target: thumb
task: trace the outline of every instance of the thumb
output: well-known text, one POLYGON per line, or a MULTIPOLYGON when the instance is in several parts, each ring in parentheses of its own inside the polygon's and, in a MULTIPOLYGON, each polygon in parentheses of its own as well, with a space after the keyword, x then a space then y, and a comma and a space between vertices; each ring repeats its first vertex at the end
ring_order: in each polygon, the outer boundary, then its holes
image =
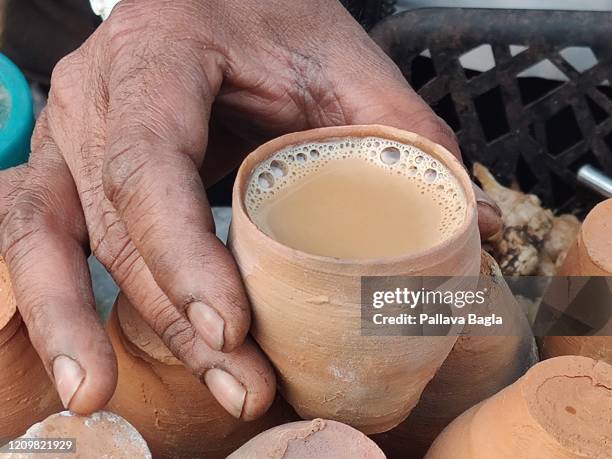
MULTIPOLYGON (((344 81, 343 85, 337 86, 336 99, 339 103, 340 109, 345 124, 382 124, 414 132, 444 147, 461 160, 461 152, 454 132, 426 103, 410 86, 396 66, 371 40, 372 53, 360 53, 357 57, 354 52, 348 59, 362 64, 349 67, 340 63, 339 68, 332 64, 331 80, 344 81), (373 72, 356 72, 347 78, 345 74, 347 68, 360 68, 373 69, 373 72)), ((478 221, 482 239, 485 240, 502 230, 501 211, 494 201, 481 190, 475 187, 479 216, 478 221)), ((331 115, 328 119, 334 119, 331 115)))
MULTIPOLYGON (((461 152, 455 135, 451 128, 439 117, 435 114, 431 108, 406 84, 400 96, 383 91, 382 97, 379 96, 378 100, 383 101, 384 107, 374 108, 365 104, 359 108, 359 101, 355 100, 356 105, 354 109, 355 117, 351 124, 383 124, 417 133, 444 147, 461 160, 461 152)), ((503 224, 501 210, 492 198, 476 185, 474 185, 478 214, 478 224, 482 240, 487 240, 502 230, 503 224)))

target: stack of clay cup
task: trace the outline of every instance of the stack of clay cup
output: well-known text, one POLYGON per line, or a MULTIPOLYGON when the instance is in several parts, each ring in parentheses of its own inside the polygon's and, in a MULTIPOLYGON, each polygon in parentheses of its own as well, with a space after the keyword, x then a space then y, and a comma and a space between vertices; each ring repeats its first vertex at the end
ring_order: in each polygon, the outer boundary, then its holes
POLYGON ((426 455, 426 459, 511 459, 522 458, 555 459, 559 458, 576 459, 606 459, 611 457, 612 445, 612 366, 605 362, 579 356, 564 356, 543 361, 535 366, 524 376, 515 383, 483 402, 473 407, 452 422, 436 440, 426 455))
POLYGON ((142 319, 128 301, 120 294, 107 325, 107 329, 117 357, 119 373, 117 389, 107 406, 108 410, 120 415, 136 427, 145 439, 155 457, 172 457, 181 458, 200 457, 215 459, 222 459, 260 432, 294 417, 285 404, 278 400, 261 419, 250 422, 244 422, 231 416, 214 398, 208 389, 187 370, 179 360, 175 358, 161 340, 142 319))
MULTIPOLYGON (((608 340, 546 338, 543 355, 582 354, 551 358, 539 363, 528 324, 522 313, 513 314, 506 333, 498 336, 441 336, 361 336, 361 276, 490 276, 496 287, 490 291, 490 302, 521 312, 493 259, 481 252, 475 199, 470 180, 460 162, 443 148, 415 134, 379 125, 320 129, 286 136, 263 145, 247 158, 240 169, 235 186, 230 246, 242 275, 253 310, 252 335, 273 364, 278 376, 280 397, 260 420, 246 423, 233 417, 218 404, 206 387, 177 360, 121 294, 106 326, 120 366, 118 386, 106 410, 85 419, 61 412, 28 429, 62 407, 17 313, 4 266, 0 267, 0 437, 76 437, 84 457, 186 457, 243 459, 280 458, 350 459, 354 458, 503 459, 610 459, 612 455, 612 370, 608 340), (264 235, 249 219, 244 204, 245 187, 256 165, 286 146, 310 142, 364 136, 381 137, 412 145, 441 161, 457 179, 467 199, 465 222, 450 239, 427 251, 390 260, 347 261, 311 255, 283 246, 264 235)), ((610 251, 611 200, 591 212, 564 266, 565 273, 609 275, 612 270, 610 251)))
MULTIPOLYGON (((466 411, 452 422, 437 438, 426 455, 426 459, 443 459, 451 457, 458 459, 513 458, 575 458, 604 459, 612 457, 612 330, 610 294, 612 286, 607 278, 612 275, 612 199, 599 204, 588 214, 574 243, 558 273, 559 276, 604 276, 609 287, 607 305, 610 309, 602 315, 608 318, 596 332, 596 336, 546 336, 542 341, 541 355, 545 360, 533 367, 516 382, 466 411)), ((586 278, 575 278, 567 282, 569 294, 575 296, 574 287, 581 288, 586 284, 586 278)), ((587 310, 592 304, 580 304, 580 309, 587 310)))
MULTIPOLYGON (((561 276, 605 276, 609 292, 612 293, 612 199, 608 199, 595 207, 587 216, 575 241, 558 273, 561 276)), ((604 360, 612 365, 612 301, 608 300, 603 307, 610 308, 606 311, 600 311, 598 315, 607 317, 608 321, 591 336, 548 336, 543 339, 542 348, 542 353, 545 358, 563 355, 581 355, 604 360)), ((580 305, 586 310, 592 305, 580 305)), ((579 284, 586 281, 586 277, 579 282, 573 282, 579 284)))
POLYGON ((391 458, 423 457, 434 440, 451 421, 468 409, 513 383, 538 361, 536 344, 527 320, 502 277, 501 271, 492 257, 483 251, 480 274, 487 279, 488 297, 487 305, 491 312, 503 313, 505 320, 504 329, 493 336, 470 335, 469 327, 463 330, 463 335, 459 337, 450 354, 423 393, 418 404, 407 419, 394 429, 373 437, 391 458))

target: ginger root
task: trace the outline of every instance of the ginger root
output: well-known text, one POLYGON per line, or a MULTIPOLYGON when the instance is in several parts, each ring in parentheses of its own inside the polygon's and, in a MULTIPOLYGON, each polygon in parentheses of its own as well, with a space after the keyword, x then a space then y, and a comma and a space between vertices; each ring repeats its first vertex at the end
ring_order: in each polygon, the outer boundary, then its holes
POLYGON ((497 260, 504 275, 554 275, 556 271, 563 261, 580 228, 581 223, 575 216, 567 214, 556 217, 551 210, 543 208, 538 197, 508 188, 500 185, 486 167, 476 162, 474 166, 474 175, 480 182, 484 191, 499 205, 503 215, 504 229, 489 241, 486 248, 497 260))

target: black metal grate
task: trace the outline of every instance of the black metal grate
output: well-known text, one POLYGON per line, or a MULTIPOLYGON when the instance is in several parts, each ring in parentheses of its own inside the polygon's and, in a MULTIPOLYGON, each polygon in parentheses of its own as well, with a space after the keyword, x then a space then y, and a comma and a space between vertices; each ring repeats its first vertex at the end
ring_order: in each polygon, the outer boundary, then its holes
POLYGON ((395 10, 396 0, 341 0, 342 3, 353 16, 353 17, 359 21, 366 30, 370 30, 374 25, 382 19, 392 14, 395 10))
POLYGON ((507 185, 518 183, 522 189, 537 194, 548 207, 583 215, 601 198, 580 187, 576 180, 576 172, 583 164, 591 164, 612 175, 612 14, 595 12, 430 8, 408 12, 388 18, 373 29, 372 36, 398 65, 407 79, 433 108, 456 132, 467 164, 478 161, 490 168, 501 182, 507 185), (470 69, 466 62, 472 53, 479 53, 481 71, 470 69), (530 73, 536 65, 547 67, 545 79, 530 73))

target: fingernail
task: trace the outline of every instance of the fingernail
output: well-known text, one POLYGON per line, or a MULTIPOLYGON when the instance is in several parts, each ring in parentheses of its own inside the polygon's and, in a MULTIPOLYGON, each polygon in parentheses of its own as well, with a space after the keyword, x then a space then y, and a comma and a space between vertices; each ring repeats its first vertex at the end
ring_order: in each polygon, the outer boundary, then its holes
POLYGON ((473 186, 475 194, 477 205, 483 205, 494 211, 494 212, 498 217, 502 217, 502 211, 494 200, 489 196, 478 186, 474 184, 473 186))
POLYGON ((186 313, 190 322, 210 347, 218 351, 222 351, 224 344, 224 321, 218 313, 212 308, 200 302, 195 302, 188 305, 186 309, 186 313))
POLYGON ((241 416, 246 396, 246 389, 230 374, 220 369, 210 369, 205 373, 204 378, 206 385, 215 398, 223 407, 227 411, 238 420, 241 416))
POLYGON ((503 221, 500 214, 497 213, 497 209, 489 204, 488 202, 478 202, 478 224, 482 241, 488 241, 497 240, 504 227, 503 221))
POLYGON ((71 401, 85 377, 85 372, 77 362, 70 358, 62 355, 55 358, 53 365, 53 375, 58 393, 63 404, 64 408, 68 409, 71 401))
POLYGON ((502 217, 502 212, 498 205, 497 204, 487 200, 481 200, 477 199, 477 205, 480 206, 485 206, 493 211, 498 217, 502 217))

